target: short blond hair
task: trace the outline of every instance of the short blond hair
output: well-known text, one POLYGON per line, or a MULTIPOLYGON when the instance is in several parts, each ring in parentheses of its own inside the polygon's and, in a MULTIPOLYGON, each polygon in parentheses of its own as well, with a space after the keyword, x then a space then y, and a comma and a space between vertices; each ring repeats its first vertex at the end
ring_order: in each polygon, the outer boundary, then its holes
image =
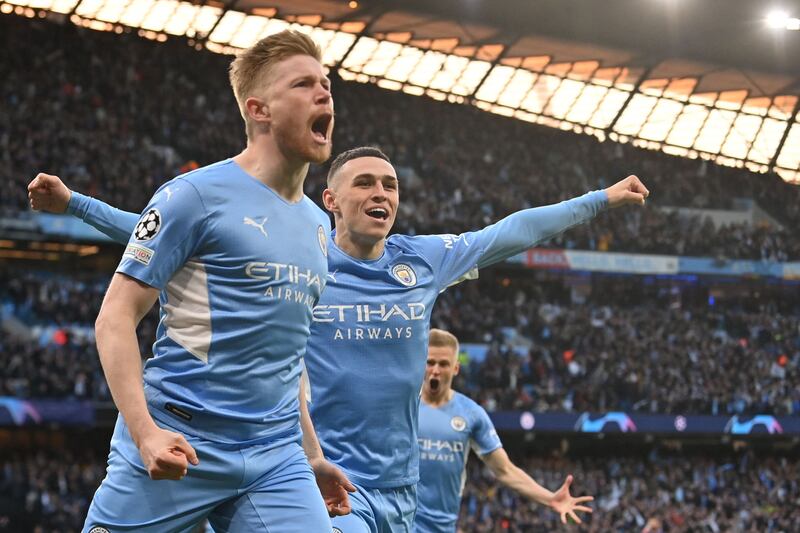
POLYGON ((260 40, 252 46, 238 54, 229 67, 229 79, 242 116, 245 122, 247 135, 251 136, 251 125, 247 115, 245 103, 259 85, 268 79, 269 75, 276 64, 283 60, 296 55, 308 55, 321 62, 322 53, 319 47, 312 38, 305 34, 294 30, 284 30, 260 40))
POLYGON ((451 347, 456 355, 458 355, 459 349, 459 343, 457 338, 450 332, 436 328, 430 329, 429 338, 429 346, 436 347, 451 347))

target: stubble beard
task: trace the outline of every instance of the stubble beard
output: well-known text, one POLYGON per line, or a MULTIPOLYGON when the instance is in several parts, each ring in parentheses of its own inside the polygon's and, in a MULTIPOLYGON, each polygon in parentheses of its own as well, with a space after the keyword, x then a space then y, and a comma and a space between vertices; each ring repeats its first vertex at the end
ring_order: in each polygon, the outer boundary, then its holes
POLYGON ((306 129, 305 125, 299 126, 287 126, 285 127, 279 127, 275 129, 276 142, 281 152, 287 159, 305 163, 322 164, 329 159, 332 151, 331 143, 329 142, 324 145, 317 144, 306 129))

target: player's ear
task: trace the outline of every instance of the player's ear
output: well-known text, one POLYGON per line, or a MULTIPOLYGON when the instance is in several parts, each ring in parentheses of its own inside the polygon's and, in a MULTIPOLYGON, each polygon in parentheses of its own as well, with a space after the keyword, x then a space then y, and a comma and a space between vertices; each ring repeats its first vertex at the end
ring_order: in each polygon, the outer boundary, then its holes
POLYGON ((265 99, 253 96, 251 96, 245 100, 245 107, 246 113, 250 120, 260 126, 269 126, 271 120, 271 116, 268 104, 265 99))
POLYGON ((456 356, 455 363, 454 361, 453 374, 454 376, 458 375, 460 370, 460 364, 458 358, 458 356, 456 356))
POLYGON ((330 188, 326 188, 323 192, 322 197, 324 206, 329 212, 333 213, 337 213, 340 211, 336 201, 336 196, 334 191, 330 188))

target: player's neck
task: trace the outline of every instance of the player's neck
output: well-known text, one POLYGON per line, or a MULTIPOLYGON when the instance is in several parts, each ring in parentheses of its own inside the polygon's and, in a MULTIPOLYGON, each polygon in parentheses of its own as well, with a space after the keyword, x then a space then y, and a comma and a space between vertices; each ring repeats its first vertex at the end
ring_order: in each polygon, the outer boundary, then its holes
POLYGON ((309 166, 309 162, 295 161, 290 161, 278 150, 276 146, 265 138, 248 141, 248 147, 233 159, 243 170, 254 178, 268 186, 288 202, 293 203, 299 202, 303 196, 303 187, 309 166))
POLYGON ((446 391, 444 390, 439 393, 435 395, 429 391, 423 391, 422 398, 425 403, 434 408, 438 408, 448 403, 452 400, 455 391, 449 387, 446 391))
POLYGON ((343 224, 337 224, 335 240, 337 247, 350 256, 357 259, 368 260, 372 260, 380 258, 383 253, 385 245, 385 237, 376 242, 370 239, 359 238, 351 233, 343 224))

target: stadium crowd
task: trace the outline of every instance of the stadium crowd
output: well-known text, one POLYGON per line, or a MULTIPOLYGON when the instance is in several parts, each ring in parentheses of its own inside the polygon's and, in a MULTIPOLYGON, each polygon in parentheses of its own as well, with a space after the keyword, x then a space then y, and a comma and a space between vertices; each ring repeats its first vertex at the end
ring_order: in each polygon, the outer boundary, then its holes
MULTIPOLYGON (((402 205, 395 230, 408 233, 457 232, 484 226, 517 209, 550 203, 608 185, 632 172, 644 178, 653 195, 646 209, 610 213, 549 243, 557 247, 750 259, 788 260, 800 258, 800 237, 789 229, 800 224, 800 189, 773 175, 755 176, 747 171, 671 156, 495 116, 475 109, 378 89, 372 85, 344 82, 333 72, 338 124, 333 142, 337 151, 364 144, 378 145, 391 155, 402 177, 402 205), (660 209, 669 206, 730 209, 738 197, 751 198, 768 211, 783 226, 739 224, 716 227, 700 215, 680 215, 660 209)), ((125 209, 140 211, 158 185, 180 172, 237 153, 243 146, 243 128, 224 73, 230 57, 195 51, 178 40, 155 44, 133 35, 116 35, 14 17, 1 17, 0 45, 8 52, 0 63, 0 74, 7 82, 0 89, 0 180, 0 209, 10 213, 27 208, 25 185, 36 172, 46 170, 60 174, 70 186, 125 209)), ((319 202, 324 182, 324 168, 313 169, 307 193, 319 202)))
MULTIPOLYGON (((660 533, 683 532, 791 532, 800 519, 800 461, 791 457, 747 453, 728 456, 711 455, 675 456, 652 450, 648 456, 576 457, 551 456, 516 459, 521 467, 547 487, 558 487, 567 471, 575 476, 575 492, 596 495, 594 513, 578 531, 603 533, 621 531, 660 533)), ((91 496, 104 475, 105 452, 88 450, 77 452, 66 449, 58 452, 36 451, 4 453, 0 463, 0 532, 70 533, 79 531, 91 496)), ((468 468, 468 484, 462 500, 460 531, 474 533, 517 533, 556 530, 559 526, 558 516, 549 510, 520 499, 514 492, 498 485, 489 470, 473 457, 468 468)))
MULTIPOLYGON (((767 260, 799 260, 800 190, 778 178, 657 153, 494 116, 469 107, 436 102, 342 80, 333 72, 337 112, 336 151, 363 144, 380 145, 393 159, 402 178, 402 202, 396 231, 411 233, 452 233, 481 227, 517 209, 555 202, 604 186, 629 173, 641 175, 654 195, 646 208, 606 214, 547 243, 566 248, 767 260), (740 197, 752 199, 783 226, 739 224, 715 227, 708 218, 665 211, 668 206, 730 210, 740 197)), ((465 361, 455 385, 491 411, 506 409, 572 411, 619 409, 644 412, 800 414, 800 313, 795 292, 778 301, 714 304, 708 298, 683 300, 674 287, 651 291, 629 277, 611 284, 616 288, 581 294, 558 282, 524 281, 498 269, 443 293, 435 312, 434 325, 452 330, 464 342, 488 344, 485 361, 465 361)), ((7 52, 0 61, 0 167, 0 216, 16 216, 27 209, 26 184, 38 170, 59 173, 71 187, 128 210, 139 211, 159 184, 184 170, 231 155, 243 146, 243 129, 224 74, 230 58, 196 51, 177 40, 160 43, 35 20, 0 16, 0 44, 7 52)), ((800 462, 786 457, 753 455, 672 457, 655 453, 647 456, 521 458, 522 467, 549 487, 558 486, 567 470, 576 476, 575 492, 598 495, 595 514, 581 531, 629 531, 790 532, 800 523, 800 462)), ((0 332, 0 395, 110 400, 92 338, 78 333, 93 325, 108 279, 102 276, 68 277, 0 270, 0 303, 4 314, 49 334, 24 340, 0 332)), ((80 530, 90 498, 103 475, 106 455, 98 450, 5 452, 0 457, 0 531, 70 532, 80 530)), ((521 532, 556 529, 558 517, 499 487, 478 461, 471 461, 460 526, 464 532, 521 532)), ((147 357, 158 319, 153 311, 139 328, 142 353, 147 357)), ((318 201, 324 182, 325 168, 313 168, 307 194, 318 201)))
POLYGON ((78 454, 69 450, 61 450, 57 453, 41 451, 3 453, 0 462, 0 532, 67 533, 80 531, 91 496, 96 489, 105 472, 105 462, 102 455, 88 450, 78 454))
MULTIPOLYGON (((620 410, 655 413, 730 414, 763 413, 800 416, 800 311, 795 290, 780 298, 771 293, 743 302, 721 302, 713 306, 687 289, 685 295, 670 286, 651 287, 633 278, 594 281, 589 295, 578 296, 563 281, 542 281, 528 276, 505 277, 520 272, 511 268, 486 270, 479 281, 463 283, 444 292, 435 308, 433 325, 451 330, 463 341, 488 345, 485 361, 466 361, 455 386, 477 400, 488 410, 524 410, 570 412, 620 410)), ((7 362, 0 370, 0 393, 21 397, 70 397, 109 400, 92 336, 74 333, 90 330, 102 299, 105 282, 8 271, 0 275, 0 299, 27 323, 50 326, 51 335, 28 341, 0 339, 0 351, 7 362)), ((158 319, 155 308, 140 326, 140 349, 148 358, 158 319)))
POLYGON ((782 297, 775 291, 740 302, 713 302, 688 295, 684 300, 674 286, 649 287, 631 278, 612 279, 604 286, 595 281, 591 296, 576 295, 561 283, 543 283, 528 276, 514 279, 488 274, 483 281, 464 283, 443 293, 435 307, 433 324, 453 331, 461 340, 483 342, 490 346, 483 363, 466 362, 455 386, 480 402, 487 410, 588 411, 626 410, 651 413, 758 414, 800 415, 800 324, 797 291, 787 291, 782 297), (525 342, 509 342, 508 328, 525 342))
MULTIPOLYGON (((750 453, 727 457, 713 456, 663 456, 652 451, 647 458, 623 456, 573 459, 557 458, 530 458, 519 465, 547 487, 559 486, 566 471, 574 474, 579 493, 595 494, 594 513, 579 530, 598 533, 621 532, 667 533, 676 532, 697 532, 786 533, 795 531, 800 518, 800 461, 785 458, 756 456, 750 453)), ((534 531, 553 531, 558 528, 557 517, 547 509, 530 504, 511 491, 496 484, 490 471, 477 460, 469 464, 468 484, 462 502, 460 528, 465 533, 520 533, 534 531)))

